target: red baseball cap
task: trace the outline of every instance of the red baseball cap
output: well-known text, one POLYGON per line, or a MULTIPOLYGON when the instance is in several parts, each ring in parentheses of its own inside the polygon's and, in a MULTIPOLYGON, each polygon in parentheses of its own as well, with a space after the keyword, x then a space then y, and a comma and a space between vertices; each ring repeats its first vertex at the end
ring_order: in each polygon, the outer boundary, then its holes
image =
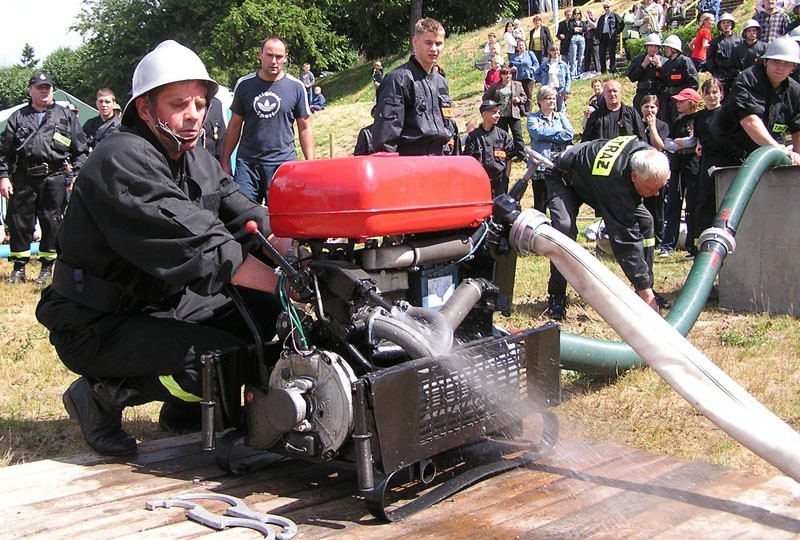
POLYGON ((700 102, 701 98, 697 91, 691 88, 687 88, 682 90, 677 94, 672 96, 672 99, 678 101, 683 101, 690 100, 696 103, 700 102))

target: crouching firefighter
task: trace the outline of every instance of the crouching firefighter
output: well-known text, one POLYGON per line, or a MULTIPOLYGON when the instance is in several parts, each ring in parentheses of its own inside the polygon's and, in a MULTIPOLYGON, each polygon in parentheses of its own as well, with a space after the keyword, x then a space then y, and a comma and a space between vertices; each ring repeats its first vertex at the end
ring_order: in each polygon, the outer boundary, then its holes
MULTIPOLYGON (((577 216, 582 203, 589 205, 603 218, 614 255, 639 296, 655 310, 659 309, 657 296, 653 291, 653 259, 655 243, 653 218, 642 203, 642 198, 656 195, 669 179, 669 163, 665 155, 633 136, 624 136, 609 140, 598 140, 579 144, 564 152, 557 164, 556 174, 545 177, 552 226, 575 241, 577 234, 577 216)), ((566 281, 551 262, 548 289, 548 311, 551 318, 562 321, 566 315, 566 281)))
POLYGON ((274 293, 278 279, 272 269, 255 256, 261 254, 257 238, 245 232, 247 220, 256 220, 263 235, 270 236, 265 211, 240 193, 232 177, 224 173, 212 155, 198 146, 207 105, 218 89, 199 57, 191 50, 171 40, 163 42, 140 61, 133 74, 132 95, 123 112, 121 130, 109 135, 86 160, 58 235, 59 257, 52 285, 44 290, 35 315, 50 332, 50 339, 65 366, 81 376, 64 392, 63 403, 70 417, 78 421, 85 440, 92 449, 103 455, 127 455, 136 451, 137 441, 121 428, 122 408, 152 401, 163 401, 159 424, 172 429, 199 428, 202 387, 201 354, 211 350, 244 347, 249 334, 241 317, 223 292, 229 284, 237 285, 268 340, 274 332, 279 303, 274 293))
POLYGON ((76 173, 86 158, 88 150, 84 134, 74 112, 55 103, 53 81, 46 73, 37 73, 30 78, 28 90, 31 103, 12 113, 0 140, 0 195, 9 200, 8 219, 10 239, 10 260, 13 264, 13 270, 6 282, 11 283, 26 282, 26 268, 31 256, 31 243, 37 218, 40 224, 42 234, 39 249, 41 272, 35 281, 36 285, 44 285, 50 278, 56 255, 55 243, 66 193, 67 173, 76 173))

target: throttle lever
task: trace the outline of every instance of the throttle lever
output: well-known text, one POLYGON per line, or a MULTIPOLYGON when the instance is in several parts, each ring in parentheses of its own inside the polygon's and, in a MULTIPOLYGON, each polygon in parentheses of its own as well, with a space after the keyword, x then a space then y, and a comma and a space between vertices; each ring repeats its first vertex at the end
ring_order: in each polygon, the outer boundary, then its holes
POLYGON ((311 290, 308 286, 306 276, 294 268, 291 264, 267 239, 260 231, 258 223, 254 220, 251 220, 246 223, 246 231, 253 234, 258 238, 270 257, 287 275, 294 289, 301 294, 306 293, 311 294, 311 290))

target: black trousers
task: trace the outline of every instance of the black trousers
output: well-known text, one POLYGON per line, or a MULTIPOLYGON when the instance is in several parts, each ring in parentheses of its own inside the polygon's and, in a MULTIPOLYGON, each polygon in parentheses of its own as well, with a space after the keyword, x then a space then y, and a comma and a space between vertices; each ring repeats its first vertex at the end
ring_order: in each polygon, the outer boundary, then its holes
MULTIPOLYGON (((521 125, 521 120, 510 116, 501 116, 497 125, 499 128, 510 132, 514 146, 514 156, 508 156, 508 160, 514 157, 524 160, 526 157, 524 150, 525 143, 523 137, 521 125)), ((516 107, 518 105, 511 105, 516 107)))
POLYGON ((601 33, 599 47, 600 72, 606 73, 606 59, 609 58, 609 64, 608 68, 612 73, 616 73, 616 55, 619 45, 618 37, 611 39, 610 35, 601 33))
MULTIPOLYGON (((156 313, 131 312, 105 315, 87 327, 51 332, 50 339, 65 366, 77 374, 106 381, 109 386, 132 391, 137 397, 136 404, 150 401, 197 402, 202 395, 202 373, 201 356, 210 351, 232 348, 242 351, 237 360, 243 359, 246 345, 254 341, 240 313, 232 303, 220 295, 210 298, 188 295, 185 301, 195 304, 192 310, 182 309, 156 313), (191 320, 204 311, 208 318, 195 321, 191 320), (199 304, 207 302, 205 311, 199 304), (191 310, 191 316, 184 315, 191 310)), ((277 317, 280 312, 280 303, 275 295, 249 289, 239 288, 244 300, 260 327, 263 339, 268 340, 274 336, 277 317)))
POLYGON ((687 236, 687 245, 697 248, 696 241, 701 233, 712 226, 717 210, 715 178, 707 173, 709 168, 714 167, 737 166, 741 165, 741 160, 731 156, 713 152, 704 147, 700 162, 700 169, 698 177, 695 201, 695 206, 692 210, 694 225, 691 238, 687 236))
POLYGON ((65 196, 65 173, 58 173, 40 177, 33 177, 18 171, 14 173, 12 185, 14 191, 9 201, 7 217, 10 239, 10 260, 14 262, 27 263, 30 258, 30 247, 37 217, 41 226, 40 258, 55 258, 56 235, 61 222, 63 205, 65 196))

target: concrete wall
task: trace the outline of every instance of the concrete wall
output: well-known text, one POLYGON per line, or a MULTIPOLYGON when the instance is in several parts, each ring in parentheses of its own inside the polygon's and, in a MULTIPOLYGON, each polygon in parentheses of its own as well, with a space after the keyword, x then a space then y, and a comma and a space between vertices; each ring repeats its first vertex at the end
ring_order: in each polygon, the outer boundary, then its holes
MULTIPOLYGON (((800 316, 800 167, 780 167, 769 171, 762 177, 743 216, 736 235, 736 251, 727 257, 719 276, 719 307, 748 312, 757 311, 800 316)), ((739 168, 727 168, 716 173, 718 207, 739 168)))

